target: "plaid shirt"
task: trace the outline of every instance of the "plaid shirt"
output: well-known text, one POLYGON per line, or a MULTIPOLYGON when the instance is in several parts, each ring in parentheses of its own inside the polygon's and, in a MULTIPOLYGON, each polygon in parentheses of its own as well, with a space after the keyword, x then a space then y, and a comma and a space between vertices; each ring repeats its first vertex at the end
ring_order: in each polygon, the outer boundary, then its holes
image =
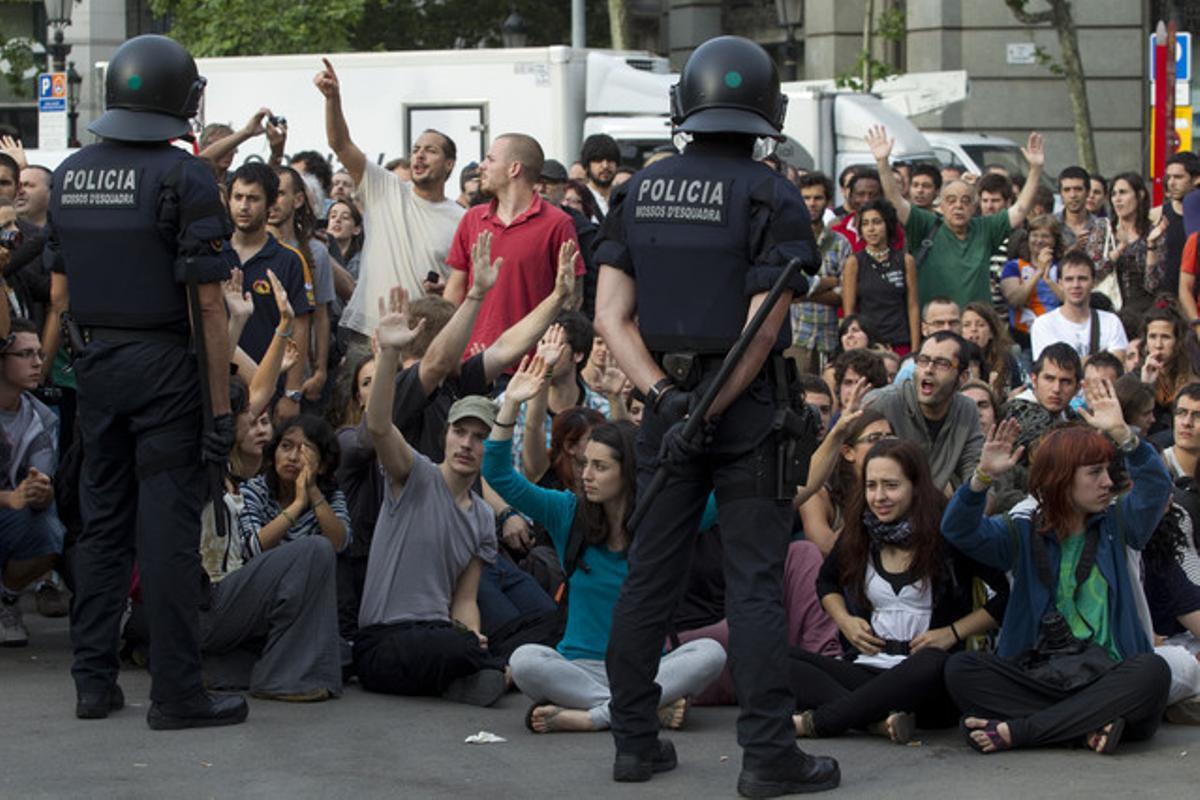
MULTIPOLYGON (((823 353, 833 353, 837 348, 838 308, 818 303, 802 302, 792 304, 791 315, 795 346, 807 349, 814 349, 823 353)), ((823 231, 817 245, 822 255, 822 264, 817 276, 840 278, 843 264, 852 252, 850 242, 843 236, 827 227, 823 231)))

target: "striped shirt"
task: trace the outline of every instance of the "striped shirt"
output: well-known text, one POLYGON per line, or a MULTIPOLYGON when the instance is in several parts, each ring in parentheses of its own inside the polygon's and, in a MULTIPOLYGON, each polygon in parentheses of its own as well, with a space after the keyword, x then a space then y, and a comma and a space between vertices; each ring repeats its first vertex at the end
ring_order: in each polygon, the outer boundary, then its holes
MULTIPOLYGON (((282 507, 271 494, 264 476, 260 475, 247 481, 241 488, 244 504, 238 518, 239 529, 244 543, 244 551, 248 559, 260 554, 263 550, 258 534, 260 530, 282 513, 282 507)), ((293 541, 311 535, 323 535, 314 511, 311 505, 288 529, 281 542, 293 541)), ((347 529, 342 549, 349 545, 352 535, 350 518, 344 495, 340 489, 327 498, 331 510, 347 529)))

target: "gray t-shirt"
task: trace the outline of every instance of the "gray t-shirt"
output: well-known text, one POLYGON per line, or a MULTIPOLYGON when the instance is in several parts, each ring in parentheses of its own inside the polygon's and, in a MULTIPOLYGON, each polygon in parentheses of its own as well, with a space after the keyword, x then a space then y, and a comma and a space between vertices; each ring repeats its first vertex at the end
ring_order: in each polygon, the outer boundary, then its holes
POLYGON ((465 511, 457 505, 438 467, 424 456, 414 451, 414 465, 408 480, 399 494, 394 494, 390 480, 386 481, 385 496, 374 531, 359 615, 359 627, 410 621, 449 621, 451 600, 458 579, 474 556, 489 564, 498 556, 493 512, 480 496, 472 492, 470 509, 465 511))

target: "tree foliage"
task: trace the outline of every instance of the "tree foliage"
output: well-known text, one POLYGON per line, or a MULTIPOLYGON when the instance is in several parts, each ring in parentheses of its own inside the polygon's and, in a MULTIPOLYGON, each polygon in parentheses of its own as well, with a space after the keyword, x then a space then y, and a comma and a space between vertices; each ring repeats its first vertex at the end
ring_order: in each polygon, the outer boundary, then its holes
MULTIPOLYGON (((850 69, 836 76, 835 85, 858 92, 869 92, 875 83, 893 75, 899 74, 900 70, 890 62, 875 58, 873 52, 873 42, 867 41, 850 69)), ((880 12, 875 22, 872 39, 877 38, 885 42, 902 42, 907 34, 905 13, 900 7, 889 7, 880 12)))
POLYGON ((195 57, 342 51, 350 47, 351 32, 363 17, 366 0, 210 0, 200 3, 191 0, 149 0, 155 16, 168 18, 170 35, 185 45, 195 57))
POLYGON ((39 64, 32 48, 33 42, 23 37, 16 37, 9 39, 3 39, 3 44, 0 44, 0 62, 3 66, 3 76, 9 87, 16 96, 20 97, 29 94, 33 83, 28 73, 39 64))

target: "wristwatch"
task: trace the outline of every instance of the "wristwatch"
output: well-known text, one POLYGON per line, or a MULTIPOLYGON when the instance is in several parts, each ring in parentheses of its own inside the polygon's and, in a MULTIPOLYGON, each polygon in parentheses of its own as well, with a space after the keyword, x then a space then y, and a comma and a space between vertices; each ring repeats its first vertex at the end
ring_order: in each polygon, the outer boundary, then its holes
POLYGON ((289 400, 296 403, 300 403, 303 396, 302 391, 298 389, 290 389, 284 391, 284 397, 289 400))
POLYGON ((653 410, 657 410, 663 396, 676 388, 672 380, 668 377, 664 377, 651 386, 645 396, 645 403, 653 410))

